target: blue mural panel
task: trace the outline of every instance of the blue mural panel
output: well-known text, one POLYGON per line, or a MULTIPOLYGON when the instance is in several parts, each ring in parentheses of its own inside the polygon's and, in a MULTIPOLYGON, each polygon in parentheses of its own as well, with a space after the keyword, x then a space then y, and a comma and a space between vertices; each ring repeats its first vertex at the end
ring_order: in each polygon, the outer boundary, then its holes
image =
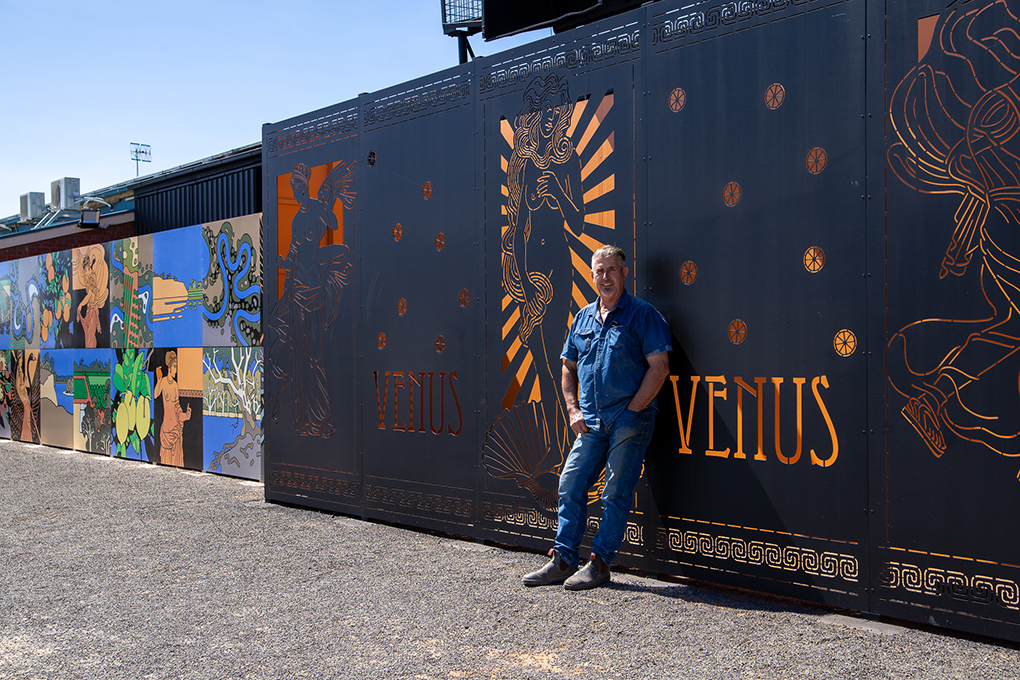
POLYGON ((203 226, 196 225, 189 227, 153 234, 152 239, 153 274, 152 279, 151 318, 154 347, 202 347, 203 309, 203 280, 209 270, 209 256, 203 235, 203 226))

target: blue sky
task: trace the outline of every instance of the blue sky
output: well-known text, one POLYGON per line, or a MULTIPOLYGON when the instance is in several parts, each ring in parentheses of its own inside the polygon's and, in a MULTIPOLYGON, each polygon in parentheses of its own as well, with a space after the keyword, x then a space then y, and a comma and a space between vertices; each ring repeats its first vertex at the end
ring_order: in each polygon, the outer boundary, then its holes
MULTIPOLYGON (((137 169, 128 152, 131 141, 152 145, 152 162, 140 164, 143 176, 261 140, 261 124, 279 121, 454 66, 458 63, 457 41, 442 33, 440 0, 307 0, 303 2, 271 1, 177 0, 173 2, 144 0, 0 0, 0 149, 0 218, 18 213, 20 194, 41 191, 49 202, 50 182, 61 177, 79 177, 83 194, 134 178, 137 169)), ((489 55, 550 35, 547 29, 486 43, 479 34, 470 40, 476 56, 489 55)))

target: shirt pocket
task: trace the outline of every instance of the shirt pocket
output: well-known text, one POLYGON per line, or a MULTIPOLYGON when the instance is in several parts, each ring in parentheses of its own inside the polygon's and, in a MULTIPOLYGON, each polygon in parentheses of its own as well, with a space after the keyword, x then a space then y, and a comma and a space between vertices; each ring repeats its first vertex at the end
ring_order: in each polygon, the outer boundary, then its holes
POLYGON ((593 347, 595 339, 595 330, 585 330, 583 331, 578 331, 574 337, 574 345, 579 357, 584 355, 590 351, 593 347))
POLYGON ((623 346, 625 342, 624 334, 625 335, 624 327, 615 323, 607 329, 605 339, 606 347, 608 351, 612 351, 623 346))

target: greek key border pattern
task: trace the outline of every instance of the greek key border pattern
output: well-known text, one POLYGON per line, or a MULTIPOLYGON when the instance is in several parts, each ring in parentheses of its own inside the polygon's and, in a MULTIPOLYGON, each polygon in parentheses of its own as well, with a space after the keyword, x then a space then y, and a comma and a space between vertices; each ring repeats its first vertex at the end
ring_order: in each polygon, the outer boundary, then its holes
POLYGON ((359 115, 357 110, 348 109, 283 129, 269 135, 267 142, 268 157, 274 157, 306 149, 345 137, 350 132, 357 129, 359 124, 359 115))
MULTIPOLYGON (((538 530, 556 531, 558 524, 557 516, 548 516, 533 508, 525 508, 510 504, 494 503, 486 501, 482 506, 483 521, 538 530)), ((641 548, 644 544, 644 533, 642 525, 629 521, 626 526, 623 542, 641 548)), ((585 535, 589 538, 593 537, 599 529, 600 521, 598 517, 587 517, 585 535)))
POLYGON ((398 95, 393 98, 383 102, 376 101, 364 108, 364 123, 365 127, 382 124, 395 118, 400 118, 457 103, 471 97, 471 86, 470 79, 465 77, 459 82, 455 82, 405 96, 398 95))
POLYGON ((979 574, 969 576, 961 571, 931 567, 923 567, 907 563, 886 561, 882 563, 879 576, 879 583, 884 588, 892 590, 904 590, 915 595, 919 594, 937 597, 948 596, 955 600, 978 604, 990 605, 994 604, 1007 609, 1016 611, 1020 610, 1020 588, 1016 581, 979 574))
POLYGON ((578 69, 593 64, 638 52, 640 48, 640 27, 635 30, 623 33, 573 49, 566 49, 556 54, 544 56, 487 72, 479 75, 479 92, 483 95, 498 90, 525 84, 535 76, 543 72, 555 69, 578 69))
POLYGON ((484 521, 500 524, 506 524, 516 527, 524 527, 537 530, 555 530, 557 526, 557 520, 555 516, 550 517, 531 507, 522 507, 507 503, 494 503, 490 501, 483 501, 482 508, 482 516, 484 521))
POLYGON ((653 22, 650 27, 653 47, 685 38, 689 36, 699 36, 719 31, 727 33, 731 31, 725 29, 736 28, 745 21, 764 17, 798 6, 804 7, 821 5, 824 0, 741 0, 723 3, 708 9, 696 11, 671 19, 667 18, 653 22))
MULTIPOLYGON (((627 522, 622 542, 637 547, 644 547, 644 527, 634 522, 627 522)), ((600 524, 600 518, 591 516, 587 518, 586 525, 585 536, 592 539, 598 532, 600 524)))
POLYGON ((428 511, 434 513, 470 519, 473 515, 473 500, 416 490, 383 486, 372 484, 365 484, 365 503, 369 504, 395 506, 407 509, 428 511))
POLYGON ((291 491, 312 492, 351 499, 359 499, 361 492, 361 481, 330 477, 284 469, 277 469, 270 472, 270 488, 282 491, 291 491))
POLYGON ((723 561, 731 561, 746 565, 761 566, 783 571, 843 580, 856 583, 859 578, 859 562, 857 556, 827 551, 821 552, 808 548, 756 540, 749 540, 728 536, 714 535, 699 531, 685 531, 678 529, 659 529, 657 540, 657 549, 723 561))

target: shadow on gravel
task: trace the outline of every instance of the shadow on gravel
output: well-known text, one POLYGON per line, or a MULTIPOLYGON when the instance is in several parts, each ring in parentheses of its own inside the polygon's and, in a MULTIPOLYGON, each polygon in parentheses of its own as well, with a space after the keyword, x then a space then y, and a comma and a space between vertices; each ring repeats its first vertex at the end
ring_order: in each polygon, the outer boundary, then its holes
POLYGON ((790 612, 810 614, 818 614, 835 610, 791 599, 761 595, 744 591, 723 588, 702 582, 692 581, 685 583, 654 582, 638 583, 622 581, 613 581, 602 588, 624 592, 653 595, 664 598, 681 600, 693 604, 707 604, 730 609, 767 612, 790 612))

